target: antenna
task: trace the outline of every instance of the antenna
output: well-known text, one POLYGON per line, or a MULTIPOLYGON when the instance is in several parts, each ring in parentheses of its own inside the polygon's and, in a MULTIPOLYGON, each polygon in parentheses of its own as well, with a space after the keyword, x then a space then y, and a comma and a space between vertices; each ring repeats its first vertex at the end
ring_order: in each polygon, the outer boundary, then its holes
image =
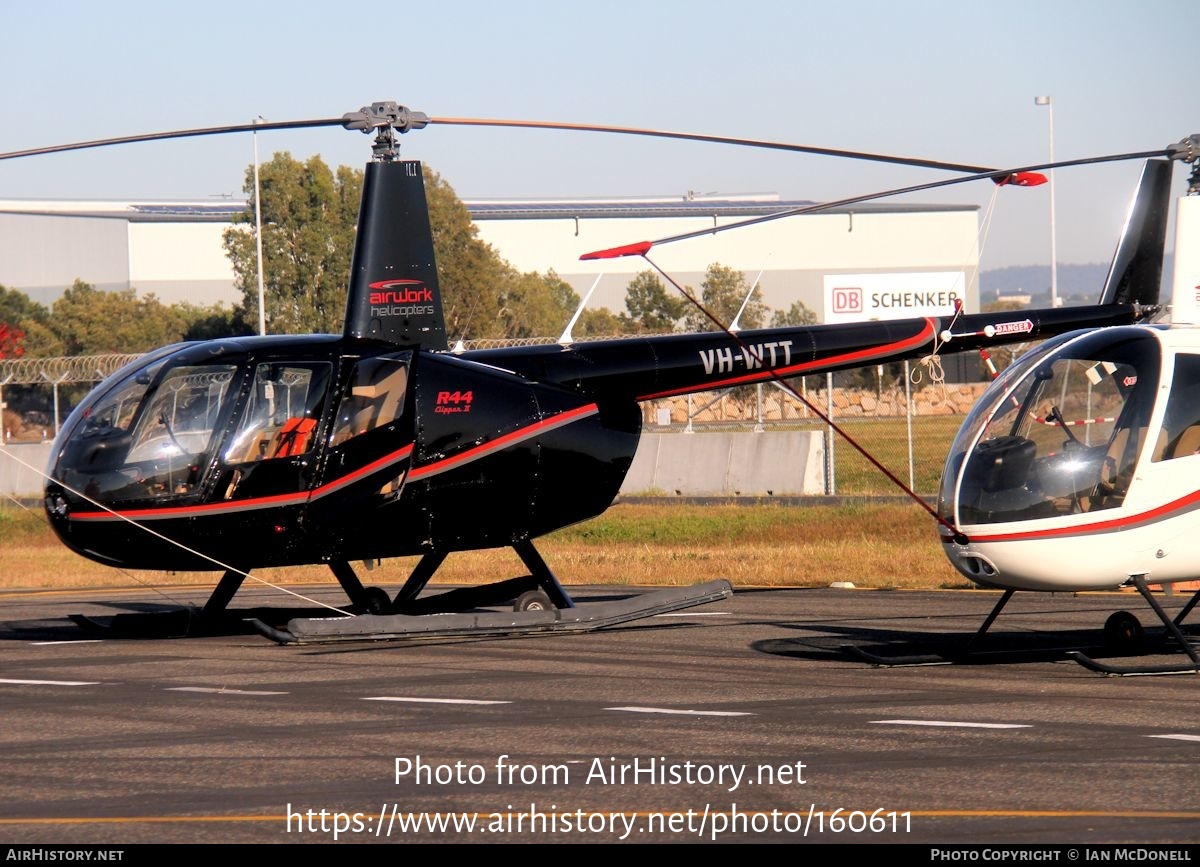
POLYGON ((600 281, 604 275, 603 272, 597 275, 591 286, 581 301, 578 307, 557 342, 564 346, 569 345, 573 342, 572 331, 582 312, 600 281))
POLYGON ((730 325, 728 330, 736 333, 739 329, 739 321, 741 316, 758 286, 763 272, 761 268, 750 289, 743 300, 742 304, 730 325))

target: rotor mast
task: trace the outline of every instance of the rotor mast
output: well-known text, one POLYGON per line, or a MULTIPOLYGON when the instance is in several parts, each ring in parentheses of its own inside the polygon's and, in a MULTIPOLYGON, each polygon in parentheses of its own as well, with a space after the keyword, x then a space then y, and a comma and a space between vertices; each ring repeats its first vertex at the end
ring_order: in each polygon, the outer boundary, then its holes
POLYGON ((366 166, 348 290, 344 332, 347 338, 384 340, 402 347, 421 346, 438 351, 446 348, 444 315, 421 163, 411 160, 400 160, 396 135, 426 126, 428 117, 391 101, 375 103, 343 116, 343 127, 368 133, 375 130, 372 159, 366 166))

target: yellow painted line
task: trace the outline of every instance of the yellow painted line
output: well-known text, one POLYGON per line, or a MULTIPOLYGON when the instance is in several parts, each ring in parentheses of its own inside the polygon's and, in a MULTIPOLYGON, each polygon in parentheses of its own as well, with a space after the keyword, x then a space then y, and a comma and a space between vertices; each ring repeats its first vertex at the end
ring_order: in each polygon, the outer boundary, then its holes
MULTIPOLYGON (((1200 820, 1200 812, 1188 811, 1090 811, 1068 810, 912 810, 886 809, 887 814, 906 814, 913 818, 1052 818, 1175 819, 1200 820)), ((36 817, 21 819, 0 817, 0 826, 41 825, 124 824, 287 823, 288 815, 275 815, 67 817, 59 818, 36 817)), ((412 810, 403 812, 434 817, 473 816, 477 819, 527 814, 508 811, 451 811, 443 812, 412 810)), ((685 812, 686 807, 648 811, 587 808, 583 813, 619 813, 644 819, 666 813, 685 812)), ((738 810, 738 816, 768 815, 788 811, 776 807, 772 810, 738 810)), ((366 817, 378 815, 376 810, 352 810, 330 811, 352 814, 357 812, 366 817)), ((854 810, 843 808, 837 811, 841 816, 854 812, 870 814, 881 808, 854 810)), ((730 811, 712 811, 709 815, 734 816, 730 811)), ((789 812, 805 816, 809 810, 796 808, 789 812)), ((822 811, 829 815, 834 809, 828 808, 822 811)))

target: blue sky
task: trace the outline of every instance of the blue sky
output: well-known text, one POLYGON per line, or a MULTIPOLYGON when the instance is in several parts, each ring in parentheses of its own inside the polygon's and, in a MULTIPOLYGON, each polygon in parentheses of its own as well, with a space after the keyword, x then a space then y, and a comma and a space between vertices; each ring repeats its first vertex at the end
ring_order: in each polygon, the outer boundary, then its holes
MULTIPOLYGON (((268 120, 334 117, 376 100, 394 100, 433 116, 571 121, 737 136, 1005 167, 1047 161, 1049 113, 1033 97, 1052 95, 1056 159, 1158 149, 1200 130, 1200 101, 1191 82, 1195 6, 1192 0, 1163 0, 1152 7, 1114 0, 1025 0, 821 3, 806 0, 542 2, 393 4, 210 2, 19 3, 4 2, 6 83, 0 90, 0 151, 146 132, 268 120)), ((441 126, 406 135, 401 152, 437 170, 463 198, 775 192, 787 198, 826 200, 940 179, 943 173, 756 150, 591 134, 441 126)), ((249 135, 153 143, 0 162, 0 198, 190 198, 239 193, 253 152, 249 135)), ((1107 262, 1139 170, 1135 163, 1060 170, 1055 176, 1059 263, 1107 262)), ((1042 188, 1001 190, 982 259, 984 268, 1049 262, 1049 192, 1042 188)), ((260 156, 280 150, 358 167, 370 156, 367 136, 336 129, 260 134, 260 156)), ((987 205, 992 184, 977 182, 909 198, 987 205)), ((1178 193, 1185 188, 1183 169, 1176 169, 1178 193)))

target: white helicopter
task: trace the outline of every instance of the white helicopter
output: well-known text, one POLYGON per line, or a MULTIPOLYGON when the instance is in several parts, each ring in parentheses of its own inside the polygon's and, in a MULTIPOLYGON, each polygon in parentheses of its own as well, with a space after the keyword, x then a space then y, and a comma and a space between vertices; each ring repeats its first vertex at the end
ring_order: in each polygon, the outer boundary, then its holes
MULTIPOLYGON (((938 501, 941 543, 952 565, 975 584, 1006 591, 966 648, 969 653, 1016 591, 1073 592, 1135 587, 1189 661, 1141 667, 1101 663, 1076 650, 1070 655, 1090 669, 1110 675, 1200 673, 1200 656, 1180 625, 1200 599, 1199 590, 1172 618, 1148 588, 1200 579, 1200 187, 1196 155, 1200 136, 1191 136, 1180 159, 1192 163, 1189 193, 1177 200, 1173 297, 1162 321, 1072 332, 1052 338, 1024 355, 999 375, 968 415, 949 452, 938 501)), ((1144 221, 1149 230, 1128 233, 1115 255, 1104 294, 1146 298, 1146 292, 1122 277, 1139 260, 1161 255, 1169 202, 1170 160, 1147 162, 1141 192, 1130 209, 1129 222, 1144 221)), ((1136 616, 1119 610, 1105 623, 1105 643, 1127 651, 1143 650, 1145 634, 1136 616)))
MULTIPOLYGON (((1179 626, 1200 600, 1200 591, 1171 619, 1148 587, 1200 580, 1200 330, 1200 137, 1192 134, 1146 162, 1099 304, 1133 307, 1135 324, 1098 324, 1054 336, 1026 354, 996 378, 968 415, 949 452, 935 513, 944 549, 954 567, 978 586, 1005 591, 963 652, 950 656, 878 656, 851 644, 842 649, 877 665, 937 664, 966 659, 1016 591, 1073 592, 1135 587, 1188 657, 1189 663, 1135 668, 1102 664, 1075 650, 1071 655, 1087 667, 1109 674, 1200 673, 1200 657, 1179 626), (1173 301, 1167 309, 1158 304, 1175 161, 1192 165, 1189 194, 1178 201, 1173 301)), ((1012 321, 973 332, 963 319, 963 331, 944 330, 939 334, 943 351, 970 349, 970 341, 1001 339, 1029 329, 1031 322, 1012 321)), ((1144 632, 1136 616, 1119 610, 1105 623, 1105 642, 1124 651, 1139 650, 1144 632)), ((589 254, 584 259, 643 254, 652 246, 695 236, 681 235, 589 254)), ((719 227, 728 230, 780 214, 719 227)))

